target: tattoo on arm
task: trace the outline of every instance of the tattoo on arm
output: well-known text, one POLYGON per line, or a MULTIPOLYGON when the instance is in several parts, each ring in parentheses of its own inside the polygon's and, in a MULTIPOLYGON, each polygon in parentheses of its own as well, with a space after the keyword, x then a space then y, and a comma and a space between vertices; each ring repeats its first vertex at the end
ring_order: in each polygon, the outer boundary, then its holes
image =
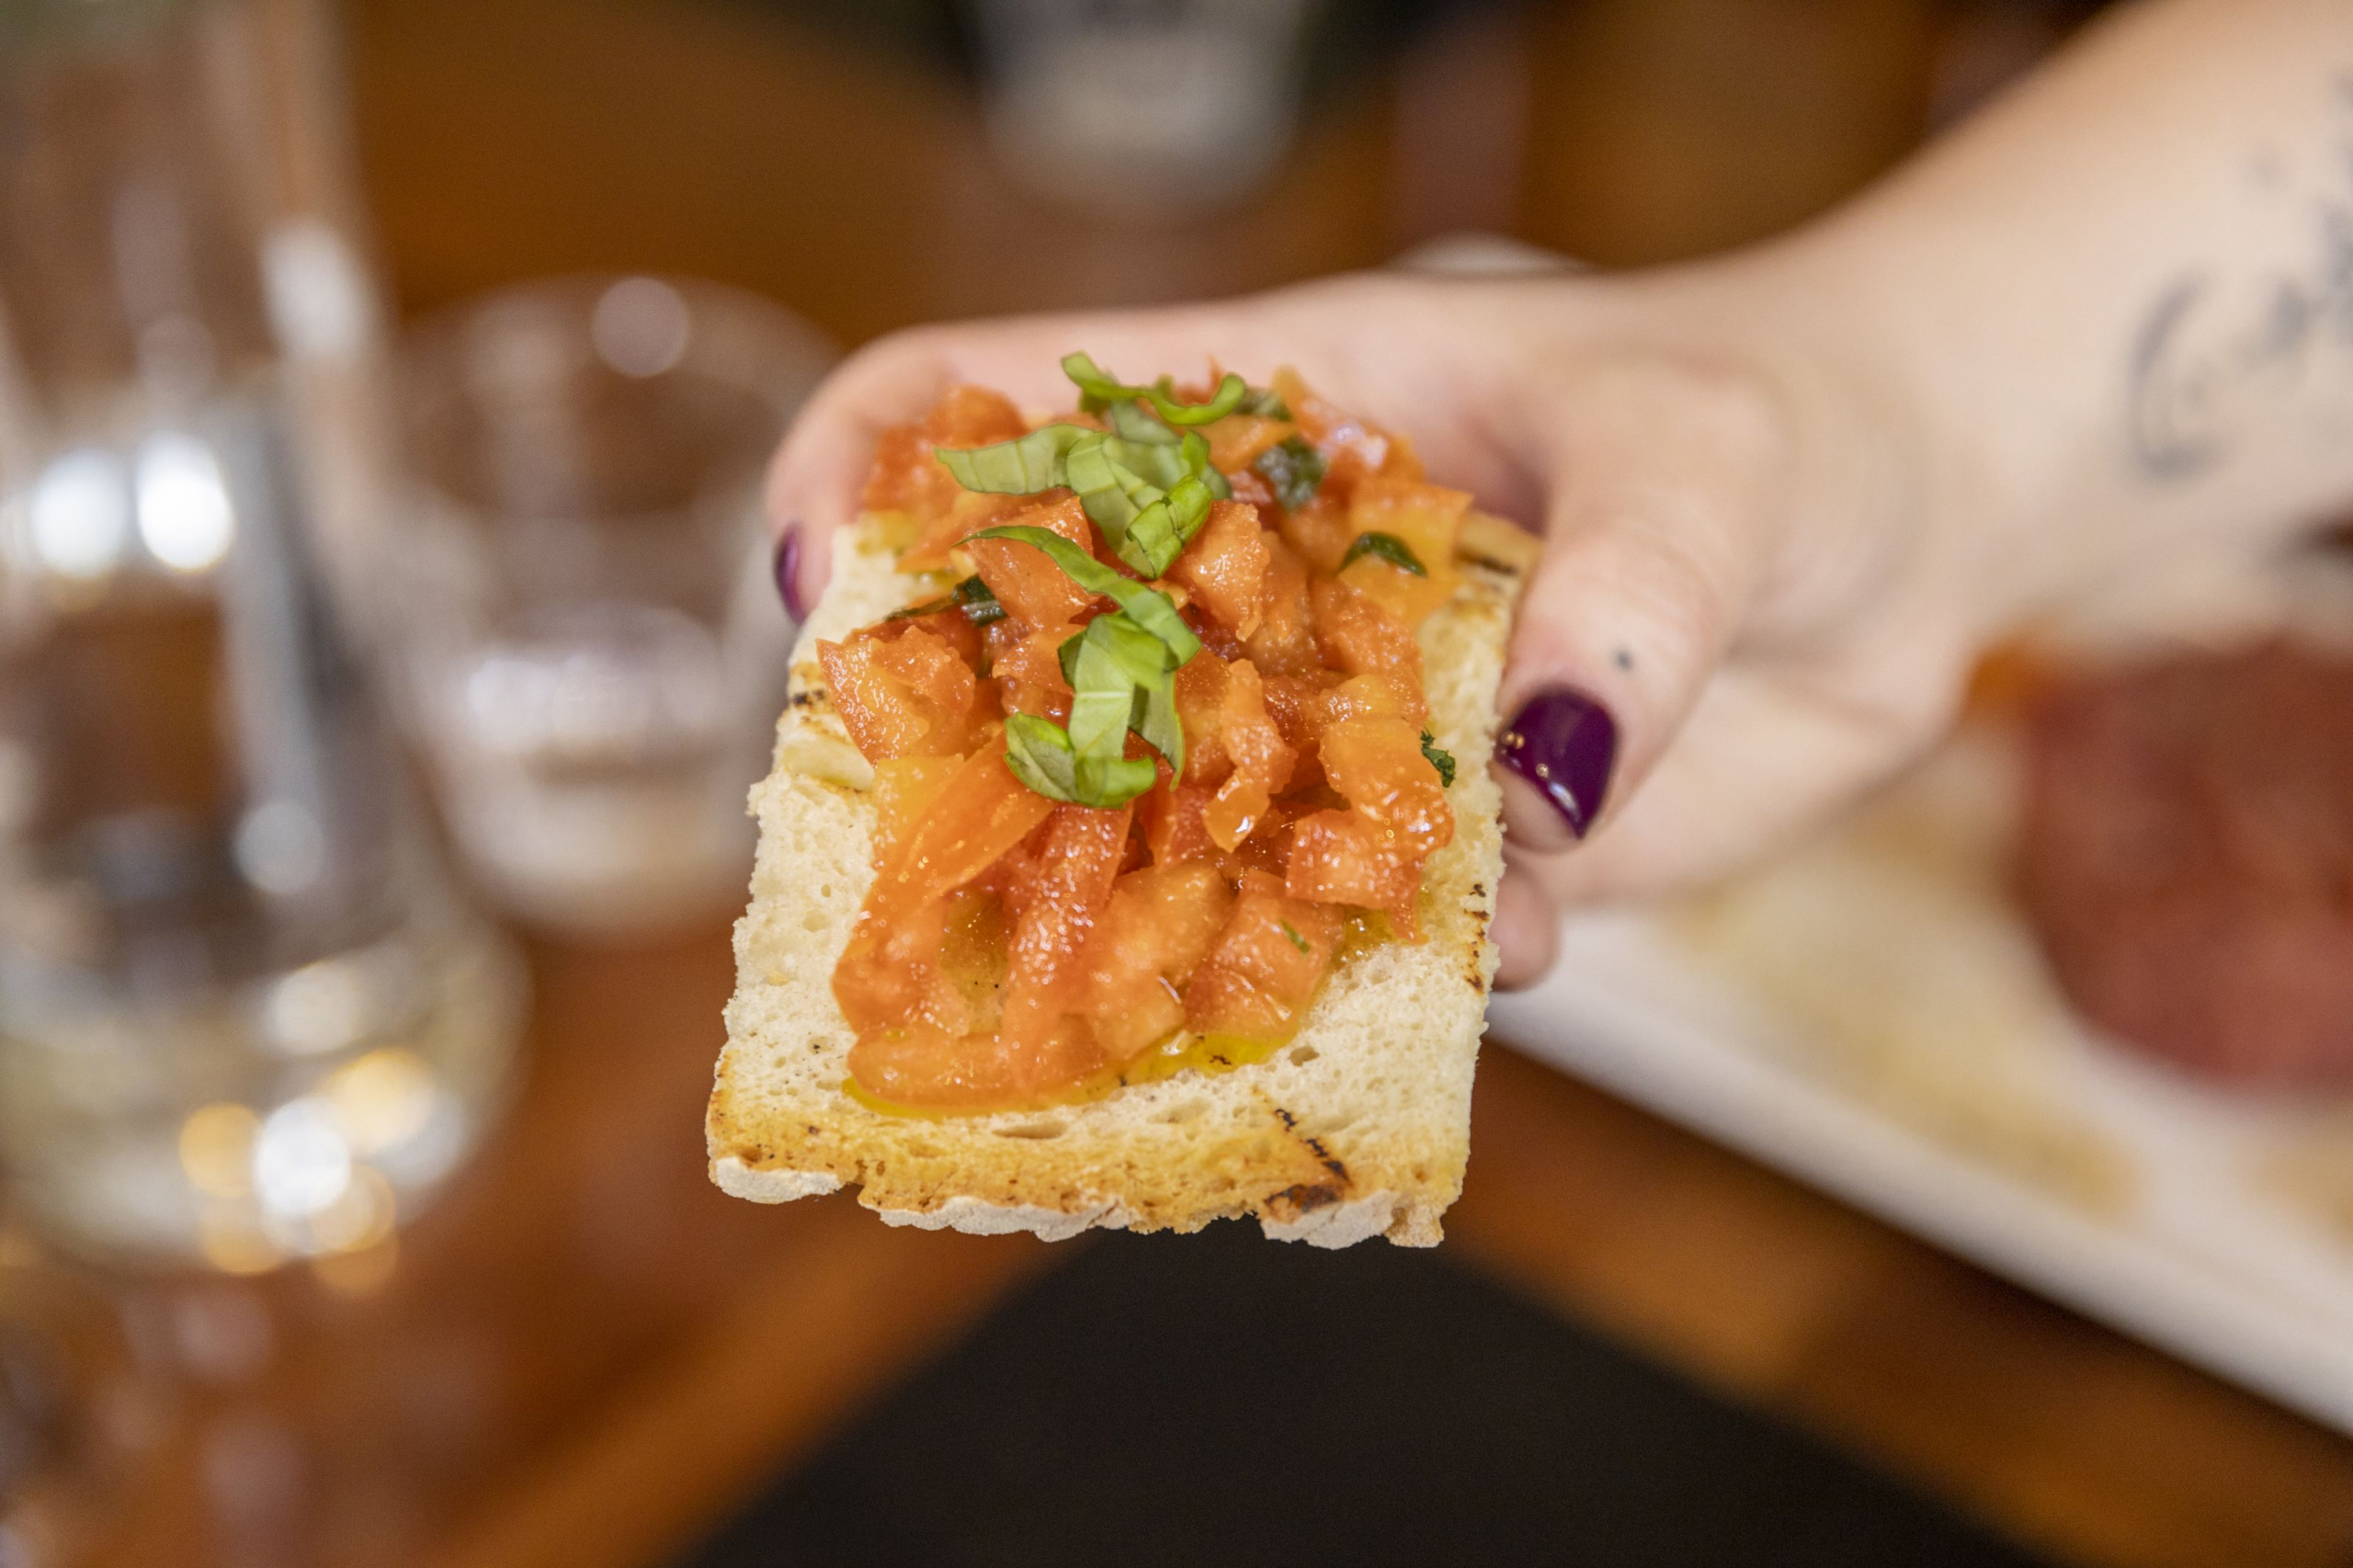
MULTIPOLYGON (((2353 73, 2332 85, 2346 124, 2329 155, 2328 174, 2309 199, 2315 244, 2309 254, 2260 277, 2236 279, 2214 267, 2188 268, 2162 289, 2142 315, 2128 354, 2126 425, 2133 466, 2146 478, 2159 482, 2188 481, 2229 459, 2246 423, 2320 374, 2353 377, 2353 73)), ((2257 174, 2268 185, 2282 178, 2275 162, 2264 160, 2257 174)))

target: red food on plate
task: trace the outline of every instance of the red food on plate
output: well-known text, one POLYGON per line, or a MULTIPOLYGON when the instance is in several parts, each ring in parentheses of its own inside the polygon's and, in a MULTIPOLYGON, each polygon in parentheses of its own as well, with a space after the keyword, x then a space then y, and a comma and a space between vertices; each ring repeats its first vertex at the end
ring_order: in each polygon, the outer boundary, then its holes
POLYGON ((2228 657, 2188 659, 2060 686, 2032 716, 2021 877, 2025 899, 2064 989, 2088 1019, 2103 1031, 2194 1070, 2241 1083, 2288 1085, 2353 1085, 2353 663, 2281 642, 2228 657))

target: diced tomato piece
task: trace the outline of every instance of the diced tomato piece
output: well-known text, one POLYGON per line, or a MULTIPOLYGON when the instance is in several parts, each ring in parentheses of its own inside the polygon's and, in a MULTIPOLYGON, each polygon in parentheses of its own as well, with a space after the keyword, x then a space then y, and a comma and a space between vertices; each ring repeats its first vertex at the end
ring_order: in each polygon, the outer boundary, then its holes
POLYGON ((1324 811, 1302 818, 1294 827, 1284 885, 1288 894, 1324 905, 1353 905, 1386 913, 1400 940, 1421 941, 1415 907, 1422 865, 1379 826, 1356 811, 1324 811))
POLYGON ((1336 908, 1288 896, 1280 881, 1255 870, 1243 878, 1233 912, 1185 992, 1188 1025, 1200 1034, 1236 1037, 1259 1043, 1280 1042, 1295 1034, 1318 985, 1331 965, 1342 929, 1342 916, 1336 908))
POLYGON ((965 765, 963 758, 952 756, 908 756, 883 760, 875 766, 876 781, 870 797, 875 812, 873 858, 877 864, 890 862, 957 772, 965 765))
POLYGON ((1028 631, 1009 618, 990 627, 991 669, 1006 712, 1020 711, 1051 718, 1059 722, 1067 721, 1073 695, 1061 668, 1060 648, 1082 628, 1067 622, 1028 631))
POLYGON ((1228 921, 1235 898, 1215 868, 1196 863, 1132 872, 1120 879, 1086 951, 1088 1012, 1097 1041, 1114 1062, 1127 1061, 1183 1026, 1187 1015, 1180 993, 1228 921))
POLYGON ((1028 432, 1029 425, 1011 400, 992 390, 969 384, 952 385, 926 414, 921 429, 935 446, 966 449, 1015 438, 1028 432))
POLYGON ((1368 533, 1382 533, 1404 545, 1425 570, 1418 575, 1376 554, 1363 553, 1340 573, 1341 579, 1373 598, 1408 626, 1415 626, 1450 597, 1460 578, 1453 562, 1457 537, 1472 499, 1466 493, 1417 482, 1371 475, 1358 484, 1348 505, 1347 522, 1351 541, 1368 533))
POLYGON ((933 798, 925 815, 891 859, 881 863, 861 915, 862 923, 870 913, 888 919, 926 900, 941 898, 981 875, 1045 821, 1057 803, 1020 784, 1006 765, 997 735, 992 731, 982 746, 967 758, 933 798))
POLYGON ((1166 574, 1188 588, 1194 601, 1237 637, 1246 640, 1258 627, 1271 556, 1255 507, 1239 502, 1213 502, 1207 522, 1166 574))
POLYGON ((864 908, 832 976, 832 991, 847 1021, 861 1033, 920 1019, 961 1033, 969 1021, 958 1014, 961 1000, 943 973, 940 960, 949 902, 942 897, 915 901, 887 917, 864 908))
POLYGON ((1235 471, 1226 471, 1233 500, 1259 508, 1263 517, 1272 515, 1272 510, 1278 504, 1274 491, 1263 476, 1252 468, 1235 471))
POLYGON ((1345 719, 1330 727, 1320 739, 1320 757, 1327 781, 1394 846, 1415 860, 1416 871, 1422 859, 1451 841, 1455 831, 1454 818, 1437 769, 1421 748, 1419 729, 1395 717, 1367 716, 1345 719))
POLYGON ((1249 471, 1259 456, 1296 433, 1298 426, 1290 421, 1237 414, 1214 421, 1201 430, 1209 444, 1211 464, 1222 472, 1232 474, 1249 471))
POLYGON ((1327 574, 1336 570, 1352 538, 1346 498, 1333 489, 1319 489, 1317 494, 1300 509, 1280 514, 1279 527, 1280 538, 1297 551, 1313 574, 1327 574))
POLYGON ((1341 411, 1311 391, 1294 371, 1286 367, 1277 372, 1273 385, 1289 408, 1302 435, 1314 445, 1326 462, 1324 487, 1344 497, 1361 476, 1381 472, 1390 456, 1394 438, 1368 427, 1363 422, 1341 411))
POLYGON ((1206 807, 1215 795, 1212 787, 1173 783, 1165 771, 1161 781, 1139 801, 1153 865, 1164 867, 1214 857, 1218 848, 1210 837, 1205 819, 1206 807))
POLYGON ((1076 984, 1080 960, 1123 859, 1133 809, 1100 810, 1065 803, 1056 807, 1046 824, 1036 855, 1015 874, 1005 902, 1012 921, 1006 1007, 1000 1032, 1022 1040, 1042 1039, 1061 1017, 1084 1005, 1076 984))
POLYGON ((1289 785, 1297 756, 1266 710, 1263 687, 1256 668, 1246 660, 1228 665, 1220 709, 1219 744, 1231 768, 1203 816, 1211 839, 1222 849, 1233 850, 1267 816, 1273 796, 1289 785))
POLYGON ((963 492, 933 454, 938 447, 970 448, 1017 437, 1029 428, 1016 407, 1001 395, 979 387, 951 387, 919 425, 892 427, 878 440, 876 458, 860 501, 867 510, 908 512, 927 522, 945 514, 963 492))
POLYGON ((843 643, 820 642, 817 651, 832 699, 854 744, 871 761, 904 756, 946 756, 968 750, 983 719, 977 678, 953 640, 958 629, 934 630, 923 619, 896 621, 858 631, 843 643))
POLYGON ((1433 574, 1451 564, 1460 531, 1472 498, 1468 493, 1424 483, 1384 476, 1368 476, 1356 486, 1348 504, 1351 536, 1370 532, 1382 532, 1404 542, 1433 574))
POLYGON ((971 1112, 1029 1108, 1056 1103, 1108 1069, 1106 1058, 1082 1020, 1067 1017, 1041 1036, 1024 1039, 1003 1033, 960 1035, 921 1023, 863 1033, 848 1055, 851 1078, 870 1094, 891 1104, 918 1109, 971 1112))
MULTIPOLYGON (((1055 565, 1045 552, 1029 544, 1002 540, 964 540, 975 570, 1011 618, 1032 629, 1077 619, 1095 597, 1055 565)), ((1026 526, 1044 528, 1093 554, 1096 545, 1096 531, 1075 495, 1060 490, 1047 505, 1032 505, 992 526, 1026 526)))
POLYGON ((1317 647, 1328 663, 1354 676, 1381 672, 1408 680, 1418 689, 1423 680, 1422 653, 1412 628, 1369 597, 1342 581, 1328 579, 1315 582, 1311 593, 1313 637, 1317 647))
POLYGON ((1314 642, 1312 601, 1306 565, 1295 551, 1279 539, 1268 540, 1269 562, 1258 628, 1245 642, 1245 653, 1263 676, 1308 676, 1324 666, 1314 642))

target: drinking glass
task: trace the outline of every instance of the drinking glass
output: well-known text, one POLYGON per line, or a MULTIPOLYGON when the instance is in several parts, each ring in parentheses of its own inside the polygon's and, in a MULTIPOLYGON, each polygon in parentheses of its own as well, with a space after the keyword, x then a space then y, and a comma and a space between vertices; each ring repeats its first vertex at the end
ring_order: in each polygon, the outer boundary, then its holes
POLYGON ((819 335, 777 306, 716 284, 650 277, 553 279, 501 292, 420 326, 403 347, 400 398, 410 484, 383 567, 400 608, 391 639, 407 712, 435 778, 443 816, 478 886, 513 914, 570 933, 625 937, 741 903, 754 847, 745 791, 765 769, 785 685, 791 627, 774 592, 759 500, 762 472, 789 417, 832 358, 819 335))
MULTIPOLYGON (((274 200, 269 40, 288 0, 149 0, 104 6, 48 1, 10 9, 0 48, 0 1150, 28 1215, 70 1247, 146 1260, 199 1259, 236 1271, 375 1246, 455 1165, 494 1112, 512 1051, 519 984, 510 949, 452 896, 410 809, 398 760, 323 574, 319 403, 296 392, 322 346, 358 339, 323 331, 318 258, 334 235, 274 200)), ((340 287, 364 287, 364 270, 343 254, 340 287)))

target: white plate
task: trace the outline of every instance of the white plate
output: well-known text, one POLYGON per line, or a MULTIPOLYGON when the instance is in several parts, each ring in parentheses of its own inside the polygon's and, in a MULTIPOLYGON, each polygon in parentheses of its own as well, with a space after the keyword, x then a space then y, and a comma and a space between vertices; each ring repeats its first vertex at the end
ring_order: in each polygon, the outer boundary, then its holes
POLYGON ((1496 1000, 1491 1023, 1497 1037, 1785 1170, 2034 1289, 2347 1432, 2353 1432, 2353 1106, 2254 1097, 2211 1088, 2086 1035, 2059 1000, 2029 933, 2004 894, 2014 762, 2005 736, 1981 729, 1836 836, 1708 898, 1660 914, 1571 921, 1559 970, 1540 988, 1496 1000))

